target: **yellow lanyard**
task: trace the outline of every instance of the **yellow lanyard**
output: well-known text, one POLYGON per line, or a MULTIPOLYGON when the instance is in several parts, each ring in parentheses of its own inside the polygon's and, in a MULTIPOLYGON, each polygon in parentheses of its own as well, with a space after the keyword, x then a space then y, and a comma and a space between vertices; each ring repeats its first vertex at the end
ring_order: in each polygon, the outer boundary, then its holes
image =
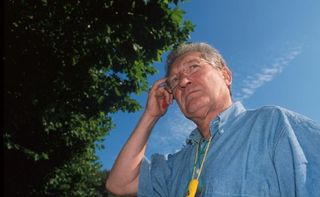
POLYGON ((196 193, 199 182, 199 178, 201 174, 204 162, 206 158, 209 148, 210 144, 212 140, 212 138, 211 136, 206 146, 206 148, 204 156, 202 159, 201 164, 199 170, 199 172, 196 179, 195 180, 194 176, 196 169, 196 165, 198 157, 198 154, 200 143, 197 147, 196 154, 195 158, 193 171, 192 174, 192 178, 190 182, 189 181, 188 191, 186 197, 194 197, 196 193))

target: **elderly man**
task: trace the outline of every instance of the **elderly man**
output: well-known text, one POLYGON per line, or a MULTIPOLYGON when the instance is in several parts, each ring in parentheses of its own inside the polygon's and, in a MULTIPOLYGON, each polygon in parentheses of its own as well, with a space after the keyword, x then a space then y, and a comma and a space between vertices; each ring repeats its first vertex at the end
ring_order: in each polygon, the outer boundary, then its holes
POLYGON ((161 196, 179 197, 184 196, 213 196, 218 197, 233 196, 320 196, 320 126, 308 118, 280 107, 264 107, 254 110, 246 110, 240 102, 233 102, 231 95, 232 74, 218 51, 206 43, 193 43, 189 44, 183 44, 174 49, 168 57, 166 77, 156 82, 150 90, 147 104, 144 112, 132 134, 120 153, 111 171, 106 183, 106 188, 117 195, 161 196), (151 161, 144 158, 147 141, 154 125, 166 112, 173 99, 175 99, 183 114, 197 125, 196 129, 192 131, 186 145, 178 152, 167 157, 157 154, 153 155, 151 161))

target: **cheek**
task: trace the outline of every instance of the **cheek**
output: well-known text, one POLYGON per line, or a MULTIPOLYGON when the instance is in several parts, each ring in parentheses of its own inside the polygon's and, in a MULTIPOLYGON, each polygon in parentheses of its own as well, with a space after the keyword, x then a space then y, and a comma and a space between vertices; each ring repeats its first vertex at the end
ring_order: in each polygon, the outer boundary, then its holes
POLYGON ((216 98, 224 94, 224 92, 228 90, 228 89, 227 85, 223 79, 217 78, 210 78, 212 79, 207 79, 206 78, 205 83, 201 84, 203 85, 202 87, 204 94, 211 98, 212 99, 216 98))

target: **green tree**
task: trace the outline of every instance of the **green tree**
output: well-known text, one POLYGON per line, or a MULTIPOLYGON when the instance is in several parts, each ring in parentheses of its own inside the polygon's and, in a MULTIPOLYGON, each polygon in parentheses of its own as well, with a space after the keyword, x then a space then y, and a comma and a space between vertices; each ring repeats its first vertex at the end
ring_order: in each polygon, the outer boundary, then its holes
POLYGON ((182 20, 184 13, 179 6, 180 0, 89 0, 56 1, 40 0, 29 1, 19 0, 9 0, 4 3, 5 22, 4 27, 4 97, 4 164, 5 196, 101 196, 101 185, 105 178, 100 173, 101 164, 97 162, 95 151, 97 147, 103 148, 101 142, 110 130, 114 127, 110 115, 119 110, 133 112, 140 109, 140 104, 129 96, 133 93, 140 93, 147 89, 147 76, 157 71, 151 64, 159 60, 164 51, 176 44, 186 40, 193 29, 191 22, 182 20))

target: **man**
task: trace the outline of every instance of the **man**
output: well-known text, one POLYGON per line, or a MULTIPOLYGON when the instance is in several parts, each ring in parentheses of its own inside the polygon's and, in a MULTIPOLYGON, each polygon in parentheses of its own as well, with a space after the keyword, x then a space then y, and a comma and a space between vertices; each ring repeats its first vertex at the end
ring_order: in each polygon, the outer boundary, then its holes
POLYGON ((156 82, 150 90, 147 104, 144 113, 118 157, 111 171, 106 183, 107 189, 119 195, 160 196, 180 197, 185 196, 283 196, 320 196, 320 126, 303 116, 279 107, 265 107, 255 110, 246 110, 240 102, 233 103, 231 95, 232 74, 218 51, 204 43, 194 43, 190 44, 183 44, 172 51, 167 60, 167 73, 166 77, 156 82), (144 158, 147 141, 153 127, 156 123, 166 112, 174 98, 177 102, 183 114, 197 125, 197 129, 192 131, 186 145, 183 149, 167 158, 161 155, 156 154, 152 156, 151 162, 144 158))

